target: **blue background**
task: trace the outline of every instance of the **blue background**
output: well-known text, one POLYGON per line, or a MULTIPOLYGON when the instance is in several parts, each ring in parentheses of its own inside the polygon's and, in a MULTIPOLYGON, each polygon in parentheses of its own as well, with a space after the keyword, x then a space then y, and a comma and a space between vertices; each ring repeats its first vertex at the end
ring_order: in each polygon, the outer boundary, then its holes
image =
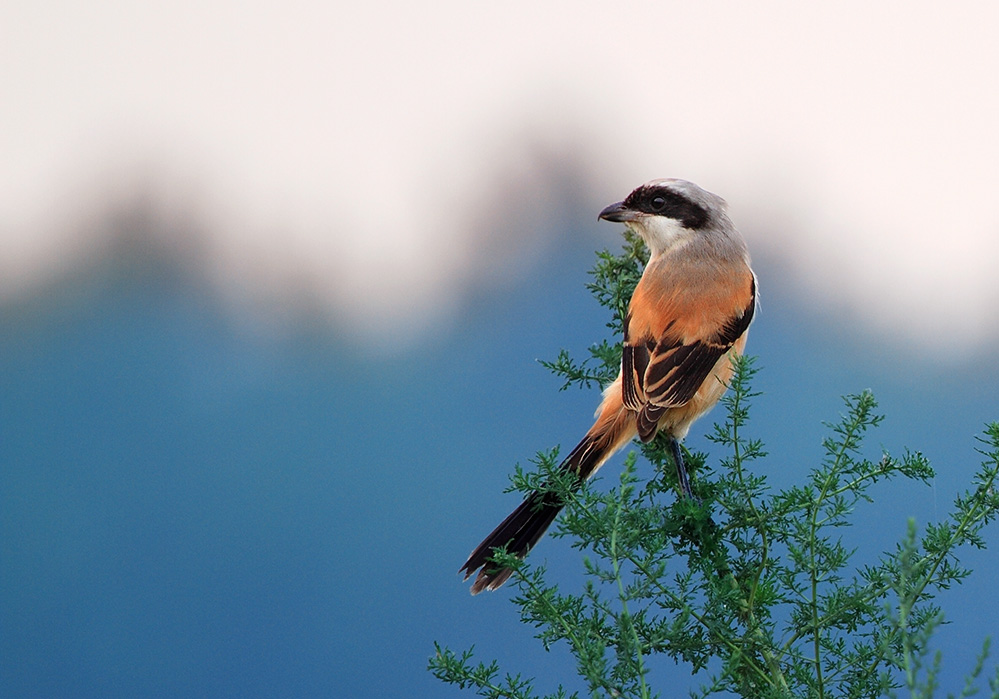
MULTIPOLYGON (((598 391, 558 391, 559 381, 536 363, 566 347, 578 356, 603 335, 605 316, 584 288, 595 248, 604 246, 594 224, 574 222, 554 234, 558 249, 515 281, 469 292, 452 318, 415 346, 388 335, 366 347, 347 340, 334 322, 290 306, 280 331, 256 324, 221 301, 193 262, 147 241, 148 220, 131 221, 97 263, 81 264, 58 281, 0 309, 0 693, 4 697, 208 696, 463 696, 425 671, 435 640, 459 651, 474 644, 481 659, 499 658, 505 670, 538 676, 540 690, 573 680, 564 648, 546 655, 508 602, 509 588, 472 598, 456 571, 471 549, 518 501, 502 491, 513 465, 557 444, 568 447, 586 430, 598 391)), ((869 457, 908 447, 928 454, 939 474, 933 487, 898 482, 877 488, 848 537, 867 553, 891 548, 911 515, 923 523, 944 514, 979 464, 974 437, 988 420, 999 419, 994 356, 951 360, 920 356, 883 338, 858 334, 854 318, 832 315, 797 298, 774 260, 757 259, 763 301, 748 344, 761 369, 750 431, 765 440, 771 456, 757 463, 777 487, 799 481, 821 456, 822 421, 838 419, 844 394, 872 388, 889 419, 866 442, 869 457)), ((993 550, 963 552, 977 575, 941 597, 951 624, 939 633, 952 690, 999 618, 993 601, 996 529, 986 530, 993 550)), ((532 556, 548 561, 555 577, 577 575, 580 559, 564 540, 546 539, 532 556)), ((719 454, 703 437, 716 413, 694 426, 688 445, 719 454)), ((688 668, 660 668, 682 689, 690 683, 688 668)), ((613 482, 620 455, 605 468, 605 485, 613 482)))

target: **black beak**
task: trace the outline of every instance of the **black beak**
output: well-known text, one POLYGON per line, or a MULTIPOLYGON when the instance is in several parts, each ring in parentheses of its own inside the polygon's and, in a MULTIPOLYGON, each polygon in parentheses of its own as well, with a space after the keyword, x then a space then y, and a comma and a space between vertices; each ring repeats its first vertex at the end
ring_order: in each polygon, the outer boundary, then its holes
POLYGON ((625 222, 633 220, 637 217, 637 213, 626 207, 623 201, 612 204, 601 211, 598 216, 598 220, 602 219, 613 222, 625 222))

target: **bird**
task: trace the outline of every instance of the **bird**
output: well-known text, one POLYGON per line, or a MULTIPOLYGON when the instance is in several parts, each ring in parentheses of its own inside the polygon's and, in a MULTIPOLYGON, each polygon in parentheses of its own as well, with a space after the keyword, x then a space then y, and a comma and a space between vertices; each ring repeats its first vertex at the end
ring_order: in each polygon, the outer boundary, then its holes
MULTIPOLYGON (((682 498, 693 496, 679 446, 694 421, 711 409, 723 395, 734 372, 733 359, 744 352, 748 331, 757 306, 757 283, 745 241, 728 216, 726 200, 684 179, 655 179, 636 188, 624 200, 605 207, 597 219, 623 224, 641 237, 649 250, 649 259, 631 297, 623 323, 623 346, 620 373, 605 389, 592 426, 558 468, 574 474, 579 485, 590 478, 613 454, 636 437, 647 444, 661 431, 668 436, 682 498)), ((514 570, 492 562, 495 550, 502 549, 522 560, 537 543, 566 504, 553 491, 534 491, 474 549, 460 570, 466 580, 478 571, 470 590, 473 595, 503 586, 514 570)))

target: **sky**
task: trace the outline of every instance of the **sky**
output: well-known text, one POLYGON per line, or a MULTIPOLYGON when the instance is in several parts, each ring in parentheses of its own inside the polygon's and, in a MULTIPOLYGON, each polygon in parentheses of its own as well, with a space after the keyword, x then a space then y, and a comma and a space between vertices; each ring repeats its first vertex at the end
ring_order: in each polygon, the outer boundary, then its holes
POLYGON ((301 284, 366 339, 387 324, 414 338, 447 317, 464 290, 496 274, 495 256, 521 261, 539 255, 528 231, 555 218, 537 160, 539 151, 579 172, 579 205, 592 214, 652 177, 682 176, 724 196, 755 249, 781 256, 800 291, 821 306, 855 315, 869 328, 927 349, 965 355, 995 339, 999 326, 988 312, 999 298, 999 284, 990 266, 997 254, 996 171, 999 98, 991 87, 999 50, 989 33, 999 11, 990 3, 860 3, 829 6, 788 3, 503 3, 266 3, 7 3, 0 11, 0 87, 3 91, 0 180, 0 293, 16 294, 64 269, 72 257, 95 253, 99 234, 81 235, 77 221, 103 214, 108 202, 139 197, 168 212, 181 208, 197 213, 210 233, 209 265, 230 296, 265 301, 301 284))
MULTIPOLYGON (((566 391, 536 363, 566 347, 577 354, 603 336, 605 320, 584 288, 595 249, 618 246, 620 227, 596 221, 596 213, 648 179, 687 178, 724 197, 754 256, 762 297, 749 342, 762 367, 755 425, 772 454, 761 467, 781 486, 818 458, 824 420, 836 420, 842 394, 872 388, 889 418, 867 446, 869 456, 920 448, 939 468, 933 485, 885 490, 861 517, 857 538, 901 535, 906 516, 937 520, 978 463, 973 436, 999 414, 993 344, 999 332, 997 258, 998 48, 992 34, 999 12, 992 4, 788 3, 410 3, 58 3, 46 1, 0 5, 0 514, 0 693, 12 696, 458 696, 424 671, 434 641, 477 649, 553 686, 566 656, 542 654, 508 602, 509 591, 471 598, 454 573, 474 544, 517 503, 502 492, 512 465, 556 444, 568 447, 588 425, 597 392, 566 391)), ((999 621, 979 604, 998 572, 989 551, 966 554, 984 574, 947 594, 954 624, 940 633, 956 678, 999 621)), ((570 572, 580 564, 569 547, 547 538, 537 555, 570 572)), ((691 446, 710 451, 707 419, 691 431, 691 446)))

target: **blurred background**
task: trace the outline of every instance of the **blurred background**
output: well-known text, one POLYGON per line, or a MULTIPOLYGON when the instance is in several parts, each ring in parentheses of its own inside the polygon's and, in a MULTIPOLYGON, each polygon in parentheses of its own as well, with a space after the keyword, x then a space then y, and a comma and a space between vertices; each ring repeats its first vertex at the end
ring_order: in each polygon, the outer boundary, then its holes
MULTIPOLYGON (((877 489, 847 539, 870 555, 892 547, 911 516, 923 525, 945 515, 978 466, 975 435, 999 415, 995 345, 999 332, 999 134, 997 6, 989 3, 570 3, 240 2, 13 2, 0 4, 0 695, 5 696, 462 696, 424 671, 435 640, 537 677, 539 690, 575 680, 564 648, 545 655, 508 601, 510 589, 473 598, 455 573, 469 551, 519 500, 502 492, 513 466, 558 443, 569 449, 589 425, 597 391, 567 391, 536 362, 567 348, 578 356, 604 335, 606 317, 584 288, 595 250, 619 246, 620 227, 595 221, 597 212, 649 178, 682 176, 724 196, 753 253, 763 302, 748 343, 761 369, 751 427, 771 452, 759 465, 776 488, 799 481, 821 456, 822 422, 839 419, 842 395, 872 388, 888 418, 866 443, 870 458, 907 448, 927 454, 939 473, 931 487, 897 482, 877 489)), ((997 533, 990 527, 990 550, 963 552, 976 575, 940 598, 950 622, 937 636, 951 692, 999 620, 994 603, 997 533)), ((547 539, 534 555, 565 580, 579 575, 580 557, 563 541, 547 539)), ((711 453, 710 417, 694 426, 688 445, 711 453)), ((655 669, 684 694, 690 670, 665 665, 655 669)), ((603 488, 613 483, 618 456, 605 471, 603 488)))

